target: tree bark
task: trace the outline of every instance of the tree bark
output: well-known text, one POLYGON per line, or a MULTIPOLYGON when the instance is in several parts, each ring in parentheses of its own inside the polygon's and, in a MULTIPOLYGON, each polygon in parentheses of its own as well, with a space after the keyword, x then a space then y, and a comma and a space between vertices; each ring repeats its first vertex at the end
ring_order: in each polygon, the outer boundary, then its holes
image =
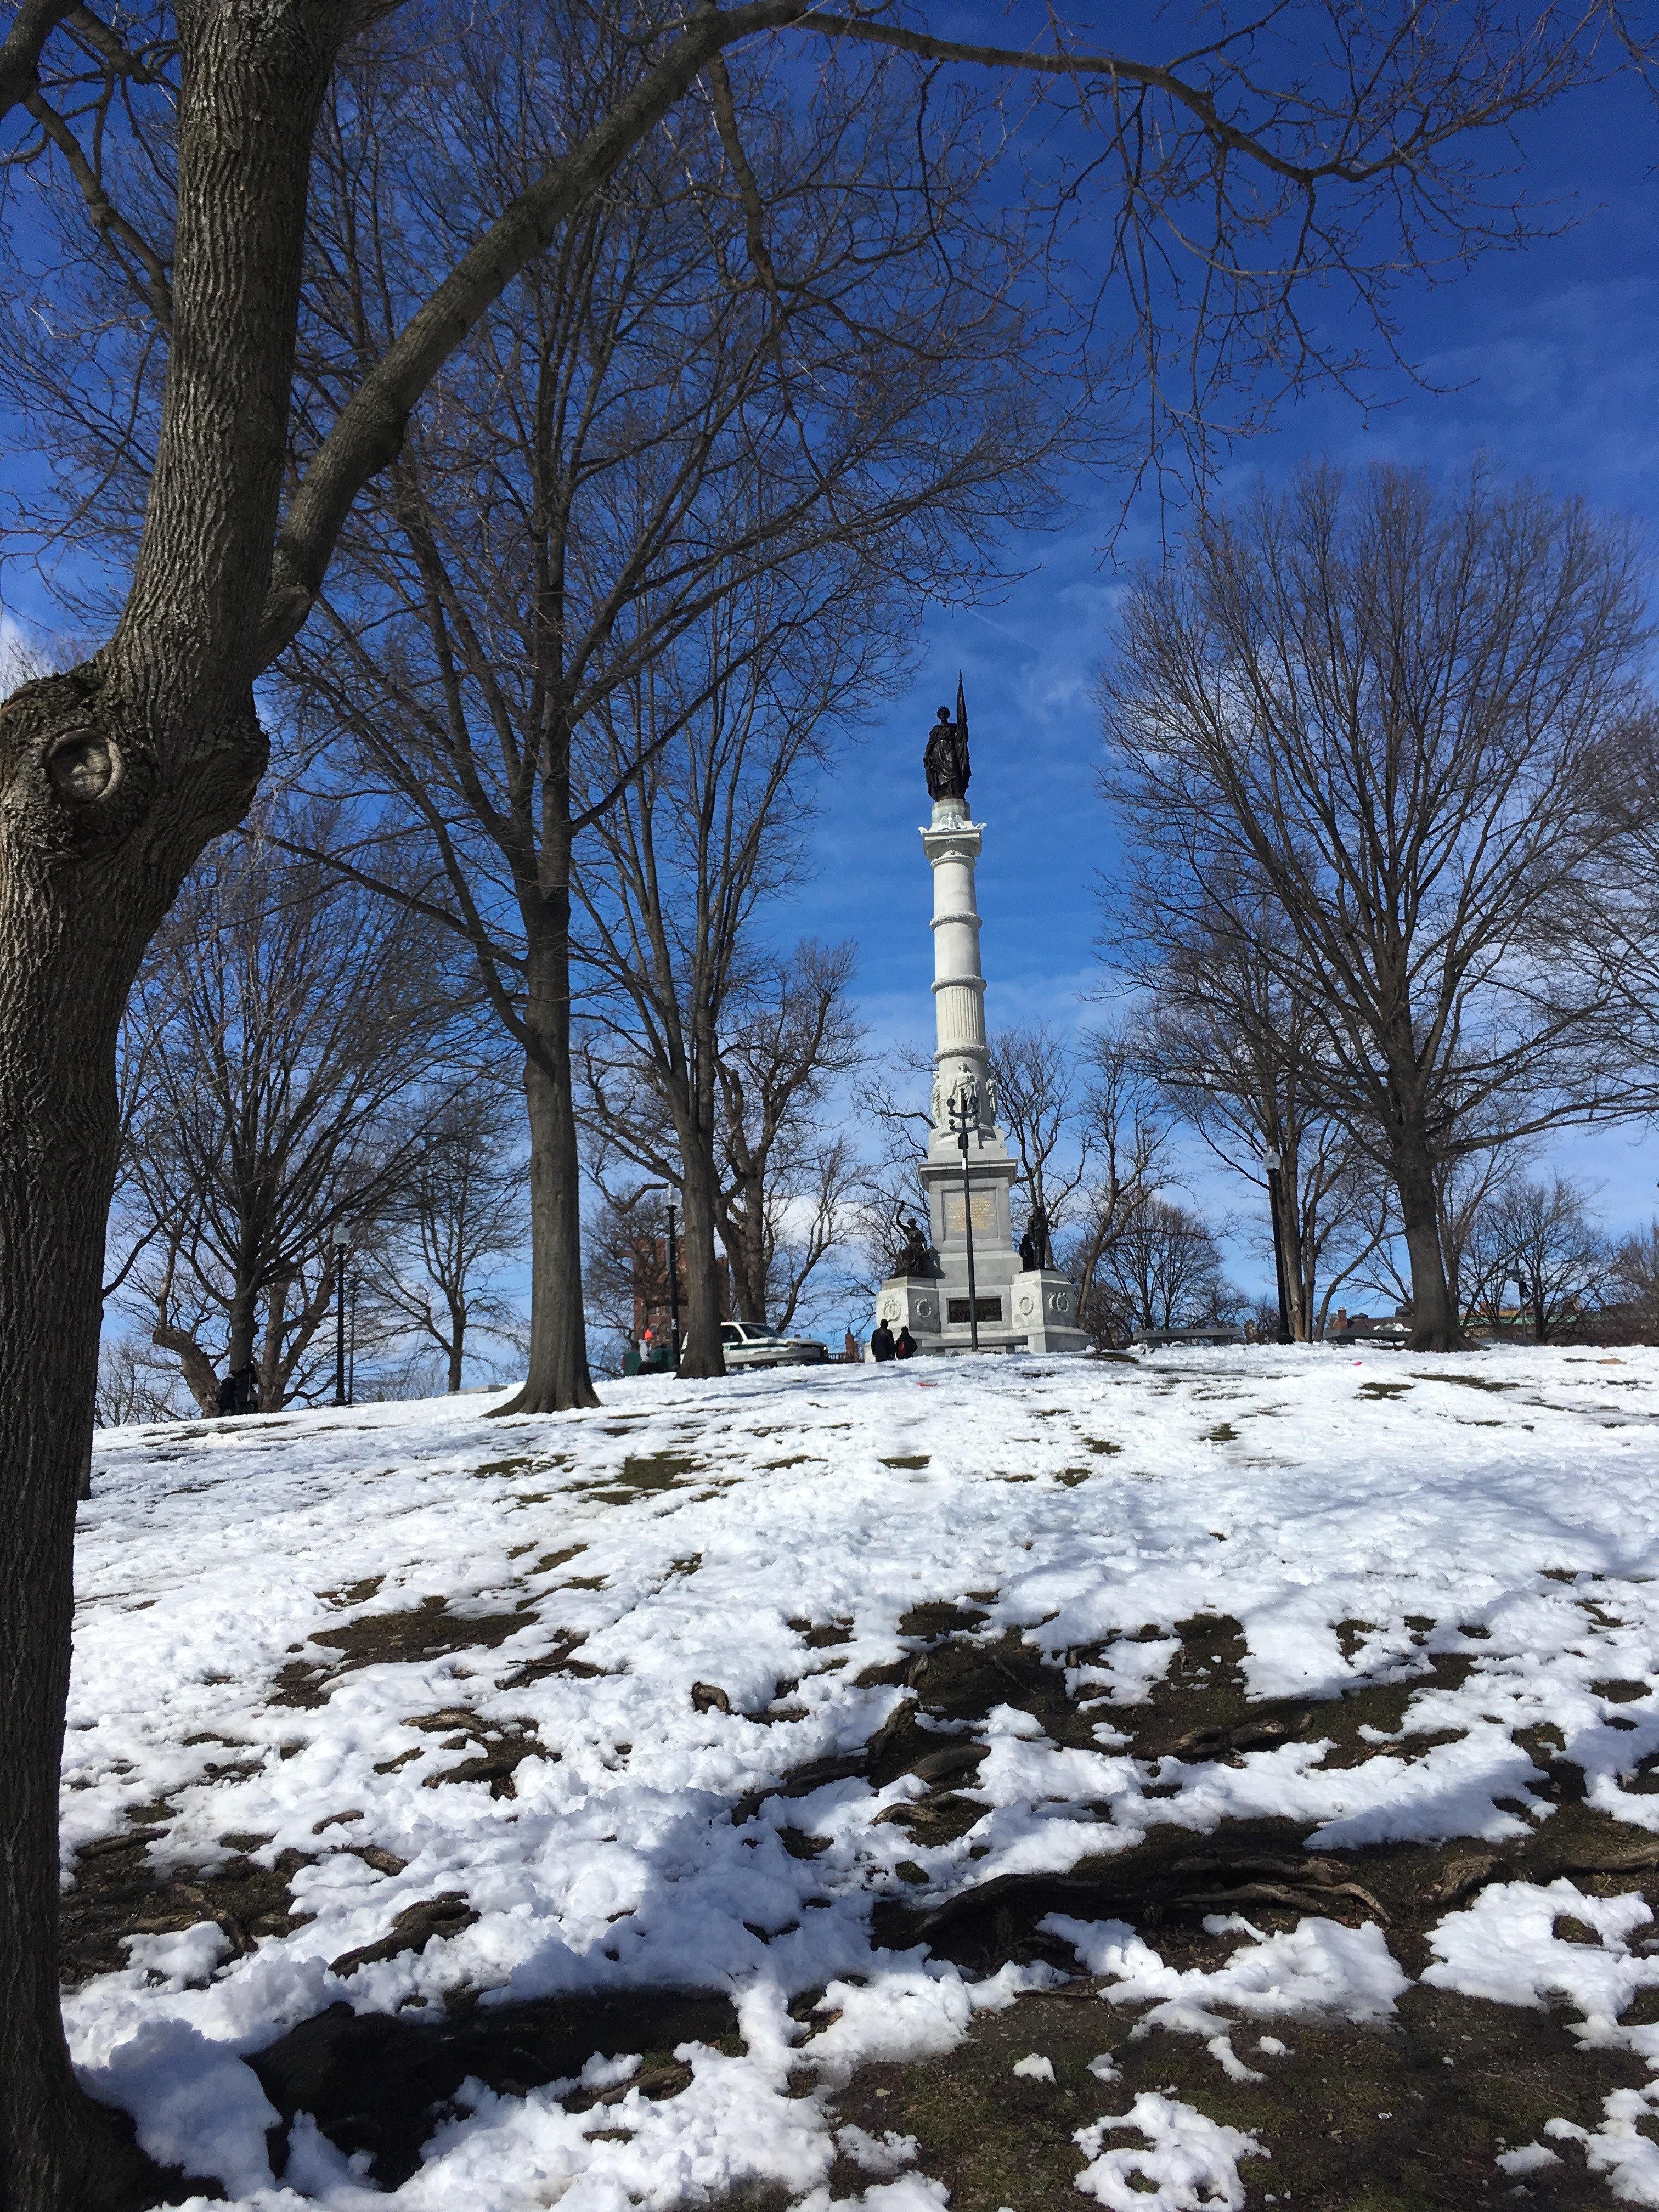
POLYGON ((1311 1341, 1312 1286, 1301 1217, 1301 1182, 1298 1155, 1294 1145, 1281 1144, 1281 1193, 1279 1218, 1284 1246, 1284 1267, 1287 1321, 1292 1341, 1311 1341))
POLYGON ((582 1292, 580 1157, 573 1091, 568 898, 562 920, 538 933, 527 968, 525 1020, 532 1041, 525 1060, 525 1085, 530 1137, 532 1304, 528 1368, 525 1384, 507 1405, 493 1409, 499 1415, 555 1412, 599 1405, 588 1368, 582 1292))
POLYGON ((732 1278, 733 1298, 738 1319, 760 1328, 768 1326, 768 1286, 765 1245, 766 1230, 763 1182, 759 1171, 744 1173, 720 1210, 719 1228, 732 1278))
POLYGON ((152 1331, 152 1342, 160 1349, 172 1352, 179 1358, 184 1379, 203 1415, 210 1419, 218 1413, 218 1380, 208 1355, 189 1333, 159 1322, 152 1331))
POLYGON ((1412 1285, 1412 1350, 1444 1352, 1457 1348, 1461 1333, 1449 1291, 1440 1238, 1431 1158, 1426 1139, 1413 1131, 1396 1132, 1393 1134, 1394 1172, 1401 1204, 1402 1227, 1409 1259, 1412 1285))
POLYGON ((258 1365, 259 1407, 262 1412, 279 1412, 285 1402, 284 1374, 282 1351, 287 1304, 294 1278, 290 1270, 279 1270, 268 1288, 264 1338, 258 1365))
POLYGON ((178 9, 181 56, 173 325, 156 462, 131 595, 112 644, 89 665, 24 687, 0 708, 0 2200, 22 2212, 106 2212, 155 2200, 155 2169, 132 2145, 131 2125, 88 2099, 75 2082, 61 2024, 58 1968, 58 1794, 70 1656, 75 1494, 90 1450, 100 1325, 102 1248, 118 1143, 117 1026, 143 948, 204 845, 246 812, 266 757, 252 703, 253 643, 264 595, 284 452, 312 133, 343 17, 327 7, 203 5, 178 9))
POLYGON ((33 2212, 88 2212, 150 2200, 143 2177, 155 2172, 131 2144, 130 2126, 83 2095, 74 2081, 61 2026, 58 1970, 58 1796, 70 1652, 75 1500, 90 1452, 100 1327, 102 1248, 119 1133, 114 1055, 120 1014, 143 948, 206 839, 244 810, 264 756, 250 702, 198 732, 216 766, 180 787, 162 766, 172 749, 149 716, 86 670, 23 688, 0 711, 0 2200, 33 2212))
POLYGON ((7 1476, 0 1528, 0 1746, 5 1785, 0 1799, 0 2183, 7 2203, 32 2209, 109 2202, 140 2170, 118 2165, 119 2131, 76 2088, 61 2027, 57 1947, 58 1778, 69 1671, 74 1508, 82 1458, 89 1452, 100 1320, 99 1256, 113 1173, 116 1117, 112 1048, 118 1011, 98 972, 94 933, 42 872, 17 868, 11 854, 0 899, 0 938, 9 951, 0 985, 0 1401, 7 1476))
POLYGON ((719 1261, 715 1240, 714 1166, 711 1130, 696 1127, 690 1114, 676 1114, 682 1162, 683 1248, 686 1289, 687 1313, 678 1373, 693 1379, 714 1379, 726 1374, 720 1335, 720 1299, 719 1261))

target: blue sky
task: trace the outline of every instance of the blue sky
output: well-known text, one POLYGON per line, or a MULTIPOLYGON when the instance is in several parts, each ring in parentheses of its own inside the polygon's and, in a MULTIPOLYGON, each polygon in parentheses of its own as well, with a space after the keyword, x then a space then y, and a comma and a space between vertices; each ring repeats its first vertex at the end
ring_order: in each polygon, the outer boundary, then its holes
MULTIPOLYGON (((1116 863, 1111 825, 1094 788, 1099 744, 1089 694, 1121 570, 1157 548, 1160 516, 1146 497, 1109 548, 1122 487, 1107 478, 1078 481, 1073 514, 1060 530, 1010 538, 1002 550, 1017 580, 995 604, 927 620, 915 682, 821 789, 811 878, 777 920, 779 933, 857 941, 862 1005, 876 1044, 932 1042, 930 887, 915 831, 927 813, 919 754, 933 709, 964 674, 975 738, 974 812, 988 825, 979 880, 992 1024, 1045 1017, 1062 1025, 1087 1018, 1096 983, 1094 884, 1116 863)), ((1534 202, 1557 201, 1572 225, 1562 236, 1487 259, 1457 281, 1408 288, 1398 299, 1405 349, 1431 389, 1383 374, 1370 412, 1344 397, 1319 393, 1281 411, 1271 429, 1234 453, 1220 486, 1285 475, 1309 455, 1358 464, 1384 457, 1455 471, 1483 451, 1502 471, 1534 476, 1655 524, 1659 508, 1659 244, 1656 244, 1655 112, 1629 79, 1577 94, 1530 125, 1522 143, 1524 183, 1534 202)), ((1659 1140, 1639 1132, 1566 1135, 1550 1158, 1593 1185, 1612 1226, 1636 1226, 1655 1211, 1659 1140)), ((0 572, 0 626, 9 610, 52 623, 40 580, 15 562, 0 572)), ((1190 1188, 1218 1216, 1247 1206, 1250 1193, 1194 1158, 1190 1188)), ((1231 1246, 1236 1274, 1254 1287, 1271 1275, 1247 1222, 1231 1246)), ((15 447, 3 472, 18 483, 30 465, 15 447)))
MULTIPOLYGON (((788 927, 859 943, 860 995, 877 1036, 932 1045, 930 886, 915 830, 927 814, 919 757, 927 725, 963 670, 974 738, 974 815, 988 825, 979 878, 992 1026, 1043 1016, 1063 1025, 1089 1016, 1085 995, 1096 982, 1094 883, 1115 863, 1111 823, 1094 787, 1099 740, 1089 690, 1121 570, 1155 549, 1158 517, 1144 500, 1116 546, 1106 549, 1120 492, 1108 481, 1079 486, 1078 513, 1065 531, 1011 541, 1010 564, 1028 572, 995 606, 932 618, 915 684, 822 791, 815 877, 786 919, 788 927)), ((1311 455, 1358 465, 1384 459, 1456 472, 1483 451, 1503 472, 1528 475, 1653 526, 1659 519, 1659 263, 1654 112, 1628 81, 1577 94, 1534 125, 1524 142, 1526 185, 1534 199, 1560 198, 1575 222, 1565 235, 1487 259, 1459 281, 1408 291, 1400 301, 1405 346, 1430 390, 1397 376, 1380 383, 1389 404, 1367 412, 1341 396, 1314 395, 1282 412, 1272 429, 1234 453, 1220 486, 1283 477, 1311 455)), ((1644 1224, 1655 1210, 1659 1139, 1625 1132, 1566 1134, 1548 1158, 1599 1189, 1604 1217, 1616 1228, 1644 1224)), ((1220 1214, 1249 1201, 1243 1185, 1193 1160, 1194 1193, 1220 1214)), ((1247 1229, 1232 1243, 1236 1274, 1252 1285, 1271 1277, 1247 1229)))

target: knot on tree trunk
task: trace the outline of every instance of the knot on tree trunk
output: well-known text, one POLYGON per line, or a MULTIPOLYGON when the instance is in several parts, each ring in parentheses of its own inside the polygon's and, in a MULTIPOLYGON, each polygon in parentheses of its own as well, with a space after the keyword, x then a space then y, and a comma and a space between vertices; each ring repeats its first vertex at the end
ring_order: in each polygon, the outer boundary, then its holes
POLYGON ((0 706, 0 807, 11 850, 51 862, 88 860, 112 852, 153 816, 163 791, 187 783, 191 795, 189 836, 192 858, 204 839, 233 825, 246 809, 269 750, 251 700, 193 717, 186 728, 163 732, 140 702, 121 693, 93 664, 26 684, 0 706))

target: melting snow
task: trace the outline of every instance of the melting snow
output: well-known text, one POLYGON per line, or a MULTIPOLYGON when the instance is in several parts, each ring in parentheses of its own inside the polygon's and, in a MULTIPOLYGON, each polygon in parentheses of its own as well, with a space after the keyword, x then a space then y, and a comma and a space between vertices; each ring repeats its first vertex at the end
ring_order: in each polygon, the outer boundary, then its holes
MULTIPOLYGON (((1206 1832, 1227 1818, 1280 1815, 1315 1823, 1314 1846, 1525 1834, 1551 1806, 1516 1812, 1536 1772, 1514 1733, 1551 1724, 1601 1811, 1659 1830, 1659 1797, 1629 1786, 1659 1738, 1659 1558, 1650 1417, 1583 1355, 1502 1351, 1451 1364, 1262 1348, 1109 1364, 1014 1360, 756 1375, 704 1387, 650 1377, 605 1385, 599 1413, 492 1422, 481 1398, 103 1432, 77 1542, 79 1604, 64 1803, 64 1861, 142 1816, 158 1878, 293 1852, 295 1925, 243 1947, 215 1923, 129 1941, 126 1967, 87 1983, 66 2006, 76 2055, 93 2087, 131 2108, 153 2153, 217 2179, 240 2212, 396 2206, 402 2212, 670 2207, 761 2182, 823 2212, 837 2140, 872 2178, 870 2212, 935 2212, 943 2188, 836 2134, 832 2089, 866 2062, 942 2052, 1053 1970, 1012 1966, 981 1983, 926 1954, 875 1946, 871 1907, 1134 1846, 1157 1822, 1206 1832), (476 2085, 390 2195, 303 2121, 279 2187, 265 2146, 275 2116, 246 2059, 333 2002, 370 2012, 665 1986, 727 1991, 738 2005, 745 2055, 684 2045, 690 2086, 658 2102, 629 2087, 600 2109, 568 2112, 568 2083, 509 2099, 476 2085), (988 1716, 978 1774, 956 1786, 982 1814, 968 1834, 929 1845, 877 1816, 918 1786, 843 1775, 793 1799, 769 1794, 792 1771, 858 1749, 909 1694, 857 1679, 905 1657, 908 1611, 981 1593, 988 1638, 1020 1632, 1093 1705, 1096 1750, 1057 1745, 1012 1705, 988 1716), (1328 1765, 1316 1722, 1296 1742, 1217 1759, 1139 1760, 1119 1728, 1176 1659, 1176 1623, 1204 1613, 1237 1620, 1251 1696, 1321 1699, 1366 1682, 1405 1685, 1404 1719, 1363 1764, 1328 1765), (458 1910, 424 1948, 373 1955, 403 1913, 446 1896, 458 1910), (404 1655, 354 1664, 377 1623, 404 1655), (828 1840, 810 1859, 784 1848, 791 1827, 828 1840)), ((1383 2021, 1406 1983, 1378 1929, 1312 1918, 1276 1937, 1232 1917, 1239 1947, 1216 1972, 1177 1972, 1118 1923, 1064 1923, 1111 1998, 1206 2038, 1230 2073, 1235 2020, 1316 2013, 1383 2021)), ((1646 1907, 1556 1885, 1493 1888, 1440 1924, 1428 1978, 1506 2002, 1575 2002, 1586 2035, 1647 2045, 1619 2015, 1659 1966, 1627 1948, 1646 1907), (1561 1912, 1595 1931, 1594 1945, 1555 1937, 1561 1912)), ((1136 2208, 1239 2205, 1238 2160, 1262 2147, 1171 2098, 1146 2095, 1079 2136, 1084 2193, 1136 2208)), ((1620 2092, 1598 2132, 1551 2124, 1634 2203, 1659 2204, 1644 2093, 1620 2092)), ((1659 1382, 1659 1354, 1631 1353, 1621 1383, 1659 1382)))

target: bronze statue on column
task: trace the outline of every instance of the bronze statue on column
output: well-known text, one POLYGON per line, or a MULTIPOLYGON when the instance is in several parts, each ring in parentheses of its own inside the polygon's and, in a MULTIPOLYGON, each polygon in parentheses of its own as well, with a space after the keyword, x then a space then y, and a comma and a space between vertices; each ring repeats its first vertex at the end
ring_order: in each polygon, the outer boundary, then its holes
POLYGON ((966 800, 971 771, 969 743, 969 732, 963 684, 959 673, 956 720, 953 724, 948 708, 942 705, 938 711, 938 719, 929 732, 924 755, 924 769, 929 797, 935 800, 948 799, 966 800))

